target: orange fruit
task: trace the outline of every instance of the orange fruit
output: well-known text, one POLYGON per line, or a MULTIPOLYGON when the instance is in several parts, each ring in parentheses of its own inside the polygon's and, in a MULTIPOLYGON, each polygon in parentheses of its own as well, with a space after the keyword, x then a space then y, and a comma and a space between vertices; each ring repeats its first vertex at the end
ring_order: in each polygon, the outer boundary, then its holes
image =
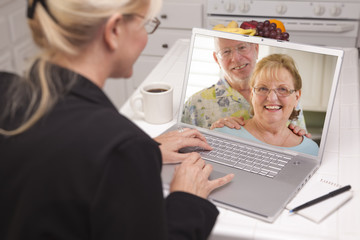
POLYGON ((270 21, 269 19, 270 23, 276 23, 278 29, 279 28, 283 31, 281 32, 286 32, 285 26, 284 25, 280 20, 274 19, 270 19, 270 21))

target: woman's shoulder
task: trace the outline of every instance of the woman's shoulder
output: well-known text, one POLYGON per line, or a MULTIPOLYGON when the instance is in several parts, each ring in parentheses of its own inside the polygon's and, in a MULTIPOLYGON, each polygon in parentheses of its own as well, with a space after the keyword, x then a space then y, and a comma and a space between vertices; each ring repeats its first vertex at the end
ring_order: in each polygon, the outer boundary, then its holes
POLYGON ((11 84, 13 84, 20 81, 22 78, 18 75, 13 73, 7 72, 1 72, 0 70, 0 104, 2 101, 4 105, 6 101, 7 103, 7 100, 2 100, 5 99, 10 95, 10 91, 16 89, 15 87, 16 86, 11 84), (12 86, 14 87, 11 87, 12 86))
POLYGON ((313 140, 305 136, 303 136, 303 140, 302 142, 298 147, 300 152, 309 153, 307 154, 315 155, 315 157, 318 153, 319 147, 317 143, 313 140))
POLYGON ((255 139, 253 135, 252 135, 246 130, 244 126, 243 125, 240 129, 230 128, 226 126, 225 126, 221 128, 216 128, 213 130, 220 132, 232 135, 238 137, 240 137, 254 140, 255 139))
POLYGON ((301 147, 307 147, 311 146, 311 147, 315 146, 318 147, 316 142, 309 138, 305 136, 301 136, 294 134, 293 134, 291 138, 294 142, 295 143, 296 141, 295 148, 296 146, 301 147))
POLYGON ((0 78, 3 79, 19 78, 21 77, 15 73, 4 71, 0 71, 0 78))
POLYGON ((46 136, 51 135, 59 145, 64 145, 68 146, 67 142, 73 143, 69 148, 74 149, 69 152, 86 153, 86 156, 92 157, 101 156, 105 159, 104 154, 117 154, 121 149, 121 152, 129 151, 123 146, 131 145, 141 146, 155 147, 156 145, 152 139, 132 122, 115 110, 98 108, 100 109, 88 108, 90 109, 77 109, 80 111, 74 111, 68 112, 55 110, 52 114, 44 118, 45 124, 40 123, 37 133, 46 136))
POLYGON ((312 139, 305 136, 303 136, 303 143, 309 145, 313 145, 318 147, 318 144, 313 140, 312 139))
MULTIPOLYGON (((119 138, 119 136, 126 138, 131 138, 135 136, 144 136, 145 134, 132 122, 113 108, 102 106, 91 106, 87 108, 88 107, 79 108, 76 112, 76 109, 68 113, 66 117, 64 115, 64 123, 74 124, 73 131, 86 132, 90 135, 98 136, 100 138, 110 138, 114 137, 119 138)), ((61 113, 65 111, 59 111, 58 116, 61 117, 61 113)))
POLYGON ((18 75, 14 73, 8 72, 0 71, 0 86, 1 88, 9 86, 12 82, 21 80, 22 78, 18 75))

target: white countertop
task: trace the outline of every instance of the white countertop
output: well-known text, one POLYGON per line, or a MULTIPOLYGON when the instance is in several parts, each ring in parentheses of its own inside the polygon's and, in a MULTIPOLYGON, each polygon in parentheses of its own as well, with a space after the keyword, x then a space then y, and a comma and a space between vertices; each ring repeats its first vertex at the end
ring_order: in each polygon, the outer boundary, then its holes
MULTIPOLYGON (((342 207, 319 224, 313 222, 297 215, 289 215, 286 209, 274 223, 266 223, 250 217, 221 208, 219 208, 220 214, 210 239, 228 240, 233 239, 311 239, 333 239, 360 240, 360 198, 358 194, 360 190, 360 95, 359 58, 357 49, 345 49, 345 55, 331 123, 322 164, 316 175, 324 177, 332 181, 343 185, 350 184, 354 193, 352 199, 342 207)), ((128 101, 121 107, 120 112, 131 120, 152 137, 157 136, 175 123, 180 103, 181 90, 185 71, 187 56, 190 40, 180 39, 170 50, 142 84, 155 81, 165 81, 174 85, 174 120, 166 124, 156 125, 146 123, 143 119, 136 117, 131 108, 128 101)), ((138 94, 139 88, 133 93, 138 94)))

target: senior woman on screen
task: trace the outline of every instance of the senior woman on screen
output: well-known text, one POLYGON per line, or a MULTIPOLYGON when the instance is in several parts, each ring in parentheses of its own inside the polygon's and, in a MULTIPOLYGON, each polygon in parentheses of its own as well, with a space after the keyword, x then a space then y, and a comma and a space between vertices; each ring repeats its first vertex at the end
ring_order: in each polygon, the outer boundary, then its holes
POLYGON ((290 56, 283 54, 272 54, 262 59, 257 63, 250 81, 251 93, 251 113, 253 117, 245 122, 245 125, 239 130, 226 127, 215 129, 219 131, 255 141, 286 148, 292 150, 309 154, 317 155, 318 151, 318 145, 312 140, 304 136, 299 136, 293 133, 287 126, 288 120, 296 120, 299 112, 295 110, 301 96, 302 81, 299 73, 293 60, 290 56))

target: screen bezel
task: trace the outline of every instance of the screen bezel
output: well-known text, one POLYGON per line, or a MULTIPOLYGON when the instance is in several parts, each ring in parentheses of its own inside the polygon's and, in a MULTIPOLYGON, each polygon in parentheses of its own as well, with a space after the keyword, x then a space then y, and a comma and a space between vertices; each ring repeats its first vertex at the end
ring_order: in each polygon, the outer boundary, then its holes
MULTIPOLYGON (((178 117, 178 123, 187 127, 199 129, 197 130, 205 132, 209 133, 211 131, 214 135, 213 131, 200 127, 184 123, 181 122, 181 119, 185 101, 186 92, 186 88, 188 84, 195 43, 197 36, 202 36, 223 38, 254 43, 271 47, 299 51, 333 56, 337 58, 332 79, 331 89, 330 91, 323 128, 319 149, 318 156, 315 156, 299 152, 282 149, 285 152, 289 152, 295 155, 305 155, 305 156, 321 160, 323 153, 329 126, 332 111, 336 93, 344 51, 340 49, 303 44, 264 38, 239 34, 203 29, 194 28, 190 44, 189 52, 186 67, 182 92, 178 117)), ((215 135, 220 135, 224 137, 230 137, 222 133, 215 133, 215 135)), ((247 142, 250 140, 246 140, 238 138, 238 142, 247 142)), ((259 144, 263 147, 268 148, 267 144, 259 144)))

